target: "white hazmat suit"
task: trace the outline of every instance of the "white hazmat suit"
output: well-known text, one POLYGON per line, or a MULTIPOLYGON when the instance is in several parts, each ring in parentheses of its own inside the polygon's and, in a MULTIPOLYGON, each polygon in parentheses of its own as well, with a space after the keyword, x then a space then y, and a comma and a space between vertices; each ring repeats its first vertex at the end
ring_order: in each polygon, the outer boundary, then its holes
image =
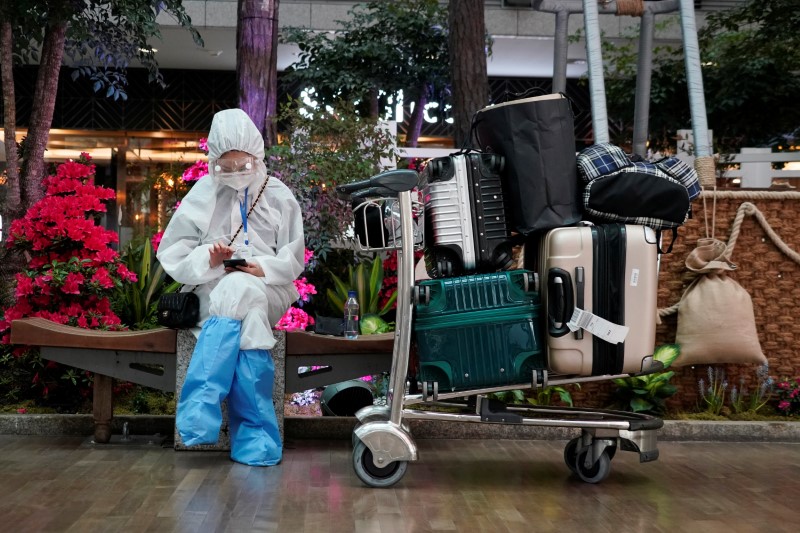
MULTIPOLYGON (((192 330, 198 338, 178 405, 176 424, 186 446, 216 443, 221 425, 221 401, 228 396, 232 459, 246 464, 266 466, 279 463, 282 451, 272 400, 274 368, 270 352, 275 343, 271 328, 299 296, 293 282, 304 270, 304 238, 300 208, 291 191, 276 178, 267 176, 263 140, 255 125, 241 109, 218 112, 213 119, 208 139, 209 175, 199 180, 184 198, 169 223, 158 249, 157 257, 166 272, 174 279, 184 284, 183 291, 194 291, 200 299, 200 327, 192 330), (228 243, 242 223, 240 204, 246 197, 248 204, 247 231, 252 257, 248 261, 262 267, 264 278, 244 272, 226 272, 223 265, 211 268, 210 251, 215 242, 228 243), (245 152, 255 157, 253 168, 237 174, 234 179, 215 170, 215 161, 229 151, 245 152), (266 179, 267 185, 257 202, 253 203, 266 179)), ((244 246, 244 231, 240 231, 231 247, 244 246)))

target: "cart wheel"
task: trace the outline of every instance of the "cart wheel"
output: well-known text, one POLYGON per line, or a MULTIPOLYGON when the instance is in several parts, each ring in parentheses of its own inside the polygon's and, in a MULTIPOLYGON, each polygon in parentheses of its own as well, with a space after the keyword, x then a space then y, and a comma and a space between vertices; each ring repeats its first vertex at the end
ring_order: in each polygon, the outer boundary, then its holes
POLYGON ((399 481, 404 475, 408 465, 407 461, 396 461, 391 463, 384 467, 377 467, 373 462, 373 454, 365 444, 359 440, 355 446, 353 452, 353 461, 355 473, 360 480, 370 487, 379 488, 385 488, 390 487, 399 481))
POLYGON ((352 446, 354 450, 356 446, 360 441, 356 434, 356 430, 362 425, 361 422, 356 422, 356 423, 353 428, 351 435, 352 445, 352 446))
POLYGON ((608 455, 605 450, 600 455, 594 465, 587 468, 584 464, 584 462, 588 449, 578 453, 576 458, 575 465, 577 475, 585 482, 595 484, 604 480, 610 472, 610 460, 608 455))
POLYGON ((608 456, 609 460, 613 459, 615 455, 617 450, 617 446, 608 446, 610 447, 606 447, 605 452, 608 456))
POLYGON ((577 460, 577 452, 581 439, 580 437, 576 437, 569 441, 565 447, 564 452, 564 459, 566 464, 572 473, 578 473, 575 465, 577 460))

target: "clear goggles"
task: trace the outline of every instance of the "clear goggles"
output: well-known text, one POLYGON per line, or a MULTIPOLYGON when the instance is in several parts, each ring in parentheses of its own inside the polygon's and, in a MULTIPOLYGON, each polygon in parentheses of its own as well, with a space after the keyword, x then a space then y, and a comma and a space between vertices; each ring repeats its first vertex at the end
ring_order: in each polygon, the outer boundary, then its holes
POLYGON ((215 173, 245 173, 255 169, 255 157, 249 156, 245 157, 222 159, 218 159, 214 162, 213 167, 215 173))

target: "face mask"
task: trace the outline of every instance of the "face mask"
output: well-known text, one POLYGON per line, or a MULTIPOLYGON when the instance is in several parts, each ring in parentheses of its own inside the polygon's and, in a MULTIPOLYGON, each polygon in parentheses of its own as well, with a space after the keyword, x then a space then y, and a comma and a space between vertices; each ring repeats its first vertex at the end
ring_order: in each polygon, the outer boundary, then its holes
POLYGON ((241 191, 248 187, 252 183, 255 173, 253 172, 236 172, 234 173, 215 173, 215 177, 219 184, 233 188, 237 191, 241 191))

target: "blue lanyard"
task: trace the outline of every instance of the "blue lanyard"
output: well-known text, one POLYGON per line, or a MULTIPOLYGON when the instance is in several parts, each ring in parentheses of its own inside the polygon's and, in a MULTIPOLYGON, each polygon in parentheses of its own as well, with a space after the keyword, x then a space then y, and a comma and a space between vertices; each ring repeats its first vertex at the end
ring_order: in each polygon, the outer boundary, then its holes
POLYGON ((244 199, 239 201, 240 211, 242 219, 243 230, 244 232, 245 245, 249 245, 248 232, 247 210, 248 202, 248 190, 246 187, 244 195, 244 199))

